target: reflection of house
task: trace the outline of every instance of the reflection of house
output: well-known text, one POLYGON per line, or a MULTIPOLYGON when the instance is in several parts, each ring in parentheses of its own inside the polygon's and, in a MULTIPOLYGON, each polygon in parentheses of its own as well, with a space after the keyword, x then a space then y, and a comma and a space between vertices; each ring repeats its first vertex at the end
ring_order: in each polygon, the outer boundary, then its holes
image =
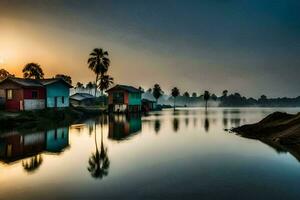
POLYGON ((58 78, 37 80, 32 79, 28 79, 9 77, 0 82, 0 98, 4 99, 5 109, 8 110, 13 110, 17 111, 22 110, 28 110, 43 109, 46 107, 50 108, 55 107, 69 107, 69 88, 73 86, 70 85, 62 79, 58 78))
POLYGON ((92 105, 95 101, 95 97, 93 95, 86 93, 76 93, 70 96, 70 103, 74 106, 88 106, 92 105))
POLYGON ((8 163, 22 159, 39 154, 43 152, 54 152, 52 153, 60 152, 69 145, 68 128, 59 128, 57 129, 44 132, 38 132, 26 134, 22 134, 18 132, 11 132, 5 133, 0 135, 0 160, 8 163))
POLYGON ((66 128, 60 128, 54 129, 47 131, 46 146, 46 151, 55 153, 56 152, 60 152, 66 147, 69 145, 69 139, 68 141, 69 135, 68 135, 69 133, 68 128, 64 127, 66 128))
POLYGON ((141 120, 141 116, 137 115, 136 116, 130 115, 131 116, 121 115, 114 115, 109 117, 109 138, 115 140, 121 140, 125 139, 133 134, 138 132, 141 130, 142 126, 141 120))
POLYGON ((142 111, 147 112, 153 110, 157 109, 156 108, 156 101, 154 101, 147 99, 142 99, 142 111))
POLYGON ((106 91, 108 94, 108 101, 109 111, 112 112, 140 112, 141 110, 141 91, 131 86, 121 85, 117 85, 113 87, 106 91))

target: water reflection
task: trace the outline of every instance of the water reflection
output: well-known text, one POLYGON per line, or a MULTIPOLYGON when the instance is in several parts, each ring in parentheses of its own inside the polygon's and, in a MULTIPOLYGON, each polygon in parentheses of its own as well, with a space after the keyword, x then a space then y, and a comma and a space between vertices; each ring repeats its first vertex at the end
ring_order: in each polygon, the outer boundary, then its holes
POLYGON ((179 127, 179 119, 176 117, 174 117, 173 120, 173 131, 176 132, 178 131, 179 127))
POLYGON ((108 157, 107 150, 108 152, 107 147, 104 146, 103 141, 103 128, 104 118, 106 118, 106 116, 101 116, 100 118, 101 130, 101 134, 100 153, 99 151, 97 141, 97 132, 96 123, 95 121, 94 128, 95 126, 94 131, 95 139, 94 137, 95 147, 95 152, 92 153, 88 161, 89 167, 88 165, 88 170, 93 178, 98 178, 102 179, 103 177, 108 175, 109 168, 110 164, 110 161, 108 157))
POLYGON ((154 129, 155 133, 158 133, 159 132, 161 127, 161 123, 159 119, 156 119, 154 123, 154 129))
MULTIPOLYGON (((108 138, 113 140, 117 140, 119 141, 127 139, 132 136, 141 132, 142 126, 141 116, 137 114, 133 114, 135 115, 113 115, 109 116, 109 127, 108 138)), ((160 129, 160 125, 159 123, 159 127, 160 129)))
POLYGON ((17 161, 22 160, 22 165, 24 169, 28 172, 33 172, 40 167, 43 161, 42 153, 53 153, 57 154, 63 151, 67 147, 69 146, 69 130, 67 127, 52 129, 50 130, 31 133, 22 133, 18 131, 13 131, 0 134, 0 160, 7 164, 13 164, 17 161))

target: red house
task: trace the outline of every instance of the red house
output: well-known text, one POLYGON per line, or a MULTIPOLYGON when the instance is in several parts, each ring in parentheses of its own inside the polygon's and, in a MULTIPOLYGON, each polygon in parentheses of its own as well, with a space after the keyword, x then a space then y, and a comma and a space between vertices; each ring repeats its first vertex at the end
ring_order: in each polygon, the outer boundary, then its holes
POLYGON ((45 89, 43 85, 36 80, 29 79, 25 79, 12 77, 9 77, 0 82, 0 96, 4 101, 5 109, 13 111, 28 110, 42 109, 45 108, 45 89))

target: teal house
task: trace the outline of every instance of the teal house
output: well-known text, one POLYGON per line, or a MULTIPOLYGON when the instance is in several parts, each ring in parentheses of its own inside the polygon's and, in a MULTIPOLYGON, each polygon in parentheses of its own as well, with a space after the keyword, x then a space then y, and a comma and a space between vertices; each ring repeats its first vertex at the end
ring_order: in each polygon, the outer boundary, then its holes
POLYGON ((130 113, 137 112, 141 112, 141 105, 142 107, 141 96, 142 92, 138 89, 134 87, 125 85, 117 85, 105 91, 108 93, 108 104, 109 112, 125 112, 130 113))
POLYGON ((70 89, 72 86, 64 80, 60 78, 54 78, 50 79, 44 79, 40 80, 40 81, 45 88, 46 90, 46 100, 45 98, 47 108, 62 108, 69 107, 69 101, 70 89))

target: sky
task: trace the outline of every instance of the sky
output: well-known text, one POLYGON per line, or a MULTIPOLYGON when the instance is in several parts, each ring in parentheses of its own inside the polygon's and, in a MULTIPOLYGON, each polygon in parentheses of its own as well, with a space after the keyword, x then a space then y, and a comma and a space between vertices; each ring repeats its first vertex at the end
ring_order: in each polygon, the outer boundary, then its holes
POLYGON ((31 62, 39 63, 48 78, 58 74, 66 74, 71 76, 74 84, 78 81, 85 83, 94 80, 95 76, 88 68, 87 61, 90 52, 95 48, 102 48, 108 51, 111 62, 109 74, 114 77, 115 84, 125 84, 147 88, 152 87, 155 83, 159 83, 165 92, 169 93, 172 87, 177 86, 182 93, 186 91, 201 93, 208 90, 219 95, 225 88, 231 92, 238 92, 246 96, 258 97, 264 93, 269 97, 286 96, 295 97, 300 95, 300 1, 296 0, 156 0, 112 0, 108 1, 60 0, 0 0, 0 68, 4 68, 17 76, 22 76, 21 70, 25 64, 31 62))

